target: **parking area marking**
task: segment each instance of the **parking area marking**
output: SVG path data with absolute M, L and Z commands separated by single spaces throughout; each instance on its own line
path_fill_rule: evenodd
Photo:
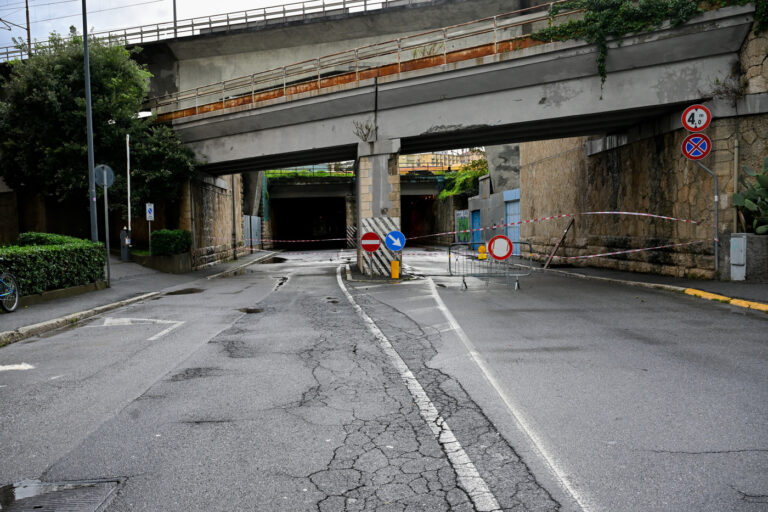
M 21 364 L 4 365 L 0 365 L 0 371 L 26 370 L 34 369 L 35 366 L 25 363 L 19 363 Z
M 419 382 L 383 333 L 374 322 L 362 309 L 356 302 L 343 283 L 341 276 L 341 265 L 337 269 L 337 281 L 344 295 L 379 343 L 383 350 L 397 370 L 419 409 L 421 415 L 431 430 L 437 441 L 446 454 L 461 486 L 467 493 L 478 511 L 485 512 L 500 510 L 500 506 L 490 489 L 444 419 L 439 413 Z

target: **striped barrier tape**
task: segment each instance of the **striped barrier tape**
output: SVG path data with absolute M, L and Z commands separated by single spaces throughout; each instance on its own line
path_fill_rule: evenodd
M 690 245 L 704 243 L 710 241 L 699 240 L 694 241 L 678 243 L 645 248 L 632 249 L 628 250 L 616 251 L 591 255 L 571 256 L 553 256 L 553 259 L 566 260 L 572 260 L 585 259 L 626 254 L 643 252 Z M 549 255 L 541 254 L 537 254 L 540 256 L 546 257 Z

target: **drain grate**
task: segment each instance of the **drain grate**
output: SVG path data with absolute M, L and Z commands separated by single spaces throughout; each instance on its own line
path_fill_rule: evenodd
M 0 487 L 0 510 L 7 512 L 91 512 L 102 511 L 113 497 L 119 483 L 117 480 L 97 480 L 62 482 L 43 482 L 36 480 L 25 480 L 15 484 Z

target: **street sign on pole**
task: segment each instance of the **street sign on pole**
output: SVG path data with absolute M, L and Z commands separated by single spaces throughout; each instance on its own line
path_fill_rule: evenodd
M 381 238 L 376 233 L 372 232 L 367 232 L 361 236 L 361 244 L 362 248 L 368 252 L 374 252 L 380 248 L 381 242 Z
M 110 166 L 101 164 L 94 167 L 95 176 L 95 180 L 97 185 L 103 187 L 110 187 L 114 182 L 115 177 L 113 171 Z
M 708 127 L 712 119 L 711 111 L 707 107 L 697 104 L 688 107 L 683 113 L 681 118 L 683 126 L 686 130 L 693 132 L 700 132 Z
M 153 203 L 146 203 L 146 220 L 150 222 L 155 220 L 154 217 L 154 207 Z
M 498 235 L 491 238 L 487 245 L 489 254 L 495 259 L 500 261 L 505 260 L 510 257 L 513 251 L 513 243 L 506 235 Z
M 392 251 L 401 251 L 404 247 L 406 243 L 405 237 L 403 233 L 399 231 L 393 231 L 388 233 L 385 239 L 385 243 L 386 247 Z
M 698 133 L 687 136 L 683 141 L 681 149 L 685 157 L 691 160 L 700 160 L 707 156 L 710 152 L 712 147 L 712 143 L 708 136 Z

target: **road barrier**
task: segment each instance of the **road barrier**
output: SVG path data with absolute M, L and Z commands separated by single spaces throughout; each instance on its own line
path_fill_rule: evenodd
M 456 277 L 461 277 L 464 288 L 468 288 L 465 277 L 473 277 L 487 280 L 492 277 L 503 277 L 508 284 L 511 277 L 515 279 L 515 290 L 520 289 L 519 278 L 531 275 L 533 271 L 532 253 L 532 245 L 528 242 L 515 242 L 516 244 L 527 247 L 527 251 L 521 251 L 520 255 L 513 255 L 503 260 L 497 260 L 486 255 L 482 248 L 474 251 L 472 243 L 454 243 L 449 246 L 448 257 L 449 275 Z

